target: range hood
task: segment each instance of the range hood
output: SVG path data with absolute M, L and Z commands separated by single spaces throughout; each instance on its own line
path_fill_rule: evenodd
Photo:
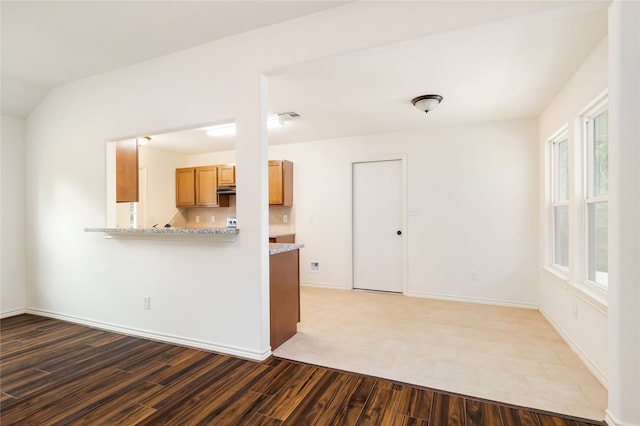
M 218 186 L 217 193 L 217 194 L 222 195 L 236 195 L 236 186 L 234 185 L 225 186 L 227 185 L 223 186 Z

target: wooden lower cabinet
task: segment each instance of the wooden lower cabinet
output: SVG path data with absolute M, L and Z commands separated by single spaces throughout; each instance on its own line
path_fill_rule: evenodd
M 276 254 L 270 256 L 270 339 L 271 349 L 274 350 L 297 333 L 297 324 L 300 318 L 299 264 L 299 250 L 293 250 L 287 252 Z

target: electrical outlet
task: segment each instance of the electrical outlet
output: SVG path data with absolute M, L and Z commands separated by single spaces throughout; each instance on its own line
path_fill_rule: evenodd
M 319 262 L 315 261 L 311 261 L 310 264 L 310 272 L 316 272 L 314 273 L 320 272 L 320 269 Z
M 479 273 L 476 271 L 471 271 L 470 276 L 470 280 L 479 280 Z
M 288 221 L 288 215 L 284 214 L 282 217 L 282 219 L 283 223 L 287 223 Z
M 215 223 L 215 217 L 213 214 L 210 218 L 211 223 Z
M 230 228 L 237 228 L 237 221 L 236 217 L 227 217 L 227 227 Z
M 146 310 L 150 310 L 150 296 L 144 296 L 143 299 L 143 309 Z
M 195 222 L 198 223 L 200 222 L 200 216 L 196 215 L 195 218 Z

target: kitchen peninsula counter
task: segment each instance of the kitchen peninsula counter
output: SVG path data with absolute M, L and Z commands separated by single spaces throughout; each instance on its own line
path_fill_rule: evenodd
M 270 342 L 272 351 L 297 333 L 297 324 L 300 319 L 299 251 L 305 244 L 291 243 L 269 243 L 270 331 Z M 85 228 L 84 231 L 88 233 L 104 233 L 106 238 L 153 239 L 163 238 L 168 239 L 182 240 L 203 239 L 217 241 L 233 241 L 239 233 L 239 228 L 108 228 Z
M 304 247 L 304 244 L 282 243 L 269 243 L 270 287 L 270 338 L 271 350 L 275 349 L 297 333 L 297 324 L 300 320 L 300 296 L 299 273 L 299 249 Z
M 107 227 L 103 228 L 85 228 L 83 232 L 89 232 L 104 233 L 106 238 L 139 239 L 154 239 L 177 240 L 195 240 L 228 241 L 234 241 L 239 233 L 239 228 L 185 228 L 171 227 L 167 228 L 163 227 L 157 228 L 112 228 Z
M 162 227 L 160 228 L 85 228 L 84 232 L 101 232 L 109 234 L 157 234 L 174 235 L 178 234 L 189 235 L 236 235 L 240 232 L 238 228 L 184 228 Z

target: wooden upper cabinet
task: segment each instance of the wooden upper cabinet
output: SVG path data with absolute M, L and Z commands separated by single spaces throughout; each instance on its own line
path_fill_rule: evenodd
M 270 160 L 268 163 L 269 187 L 269 205 L 280 205 L 289 207 L 293 205 L 293 163 L 286 160 Z
M 176 207 L 229 207 L 229 195 L 217 195 L 218 180 L 217 177 L 218 171 L 216 166 L 203 166 L 199 167 L 181 168 L 176 169 Z
M 217 167 L 213 166 L 204 166 L 195 168 L 195 188 L 196 206 L 205 207 L 213 207 L 218 206 L 218 200 L 217 189 L 218 185 L 217 180 Z
M 176 175 L 175 179 L 176 185 L 176 207 L 195 207 L 196 202 L 195 195 L 195 168 L 181 168 L 176 170 Z
M 235 165 L 219 165 L 218 168 L 218 186 L 230 186 L 236 184 L 235 171 Z
M 116 202 L 138 202 L 139 198 L 138 165 L 138 145 L 136 139 L 121 141 L 116 142 Z

